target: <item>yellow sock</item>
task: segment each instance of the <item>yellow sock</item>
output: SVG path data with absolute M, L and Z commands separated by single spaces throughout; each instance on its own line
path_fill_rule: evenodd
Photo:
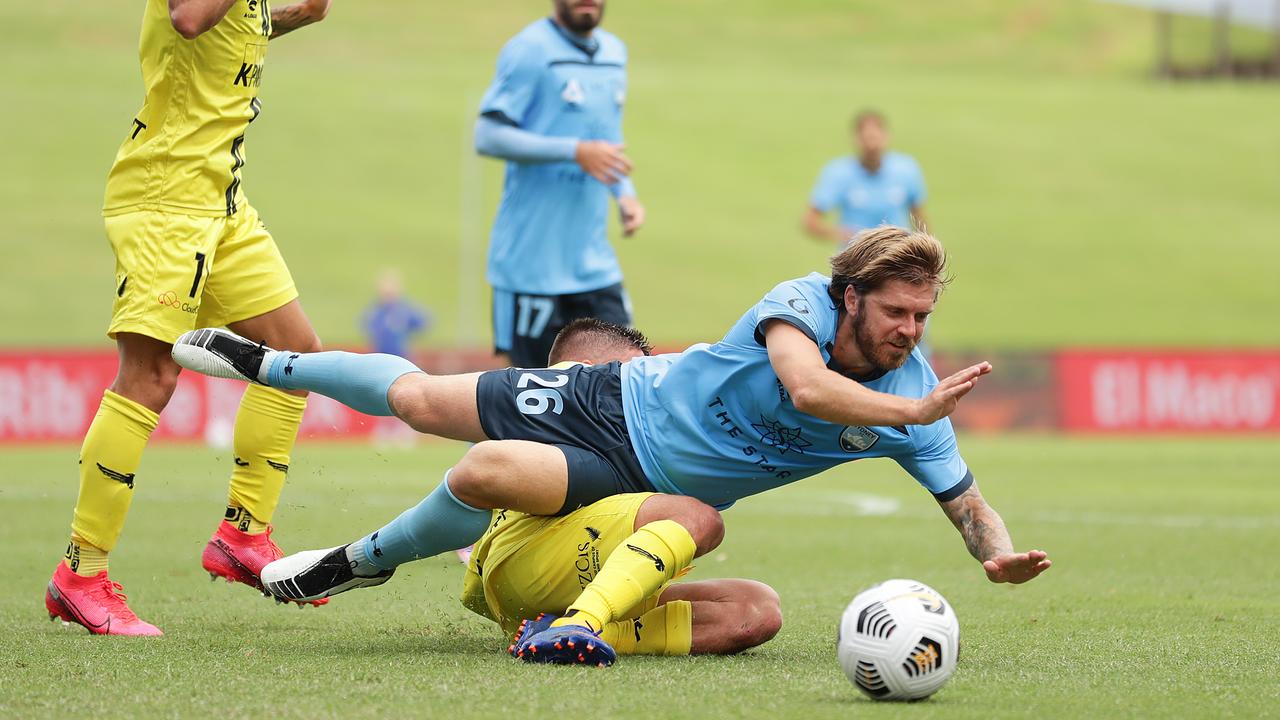
M 235 466 L 231 477 L 228 502 L 229 510 L 236 507 L 248 513 L 249 521 L 241 530 L 251 533 L 264 532 L 277 506 L 289 466 L 291 453 L 306 404 L 306 398 L 294 396 L 265 386 L 250 385 L 244 393 L 235 422 L 233 440 Z
M 566 616 L 554 621 L 553 626 L 587 623 L 592 629 L 599 630 L 641 603 L 692 562 L 697 545 L 684 527 L 672 520 L 662 520 L 647 524 L 622 541 L 608 557 L 593 580 L 569 607 Z
M 71 558 L 64 558 L 70 568 L 82 574 L 86 574 L 86 546 L 102 553 L 101 564 L 105 568 L 105 555 L 114 548 L 124 524 L 133 495 L 136 473 L 147 442 L 158 421 L 158 415 L 145 407 L 107 389 L 82 444 L 79 469 L 80 487 L 72 523 L 72 544 L 80 545 L 80 561 L 77 569 L 71 565 Z
M 653 608 L 634 620 L 621 620 L 606 624 L 601 632 L 600 637 L 620 654 L 628 655 L 659 655 L 674 656 L 689 655 L 692 643 L 692 603 L 686 600 L 676 600 Z
M 259 534 L 266 531 L 269 525 L 256 519 L 248 511 L 241 507 L 234 505 L 227 505 L 224 516 L 224 520 L 230 523 L 243 532 L 250 534 Z
M 64 562 L 72 571 L 82 576 L 90 577 L 108 569 L 108 553 L 94 546 L 73 533 L 64 556 Z

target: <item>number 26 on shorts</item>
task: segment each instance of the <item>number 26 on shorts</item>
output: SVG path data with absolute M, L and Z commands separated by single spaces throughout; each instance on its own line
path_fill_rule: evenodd
M 516 395 L 516 408 L 524 415 L 540 415 L 545 413 L 549 410 L 555 414 L 562 414 L 564 407 L 563 397 L 557 388 L 565 386 L 568 382 L 568 376 L 563 374 L 555 374 L 549 380 L 532 373 L 526 372 L 521 374 L 517 384 L 517 388 L 528 388 L 531 383 L 541 387 L 526 389 Z

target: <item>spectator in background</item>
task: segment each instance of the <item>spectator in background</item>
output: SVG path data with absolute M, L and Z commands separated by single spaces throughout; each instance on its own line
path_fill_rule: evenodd
M 379 277 L 377 283 L 377 299 L 364 313 L 361 323 L 371 352 L 391 354 L 406 358 L 410 357 L 410 339 L 417 334 L 427 332 L 432 324 L 432 317 L 427 311 L 415 305 L 404 297 L 401 277 L 398 271 L 388 268 Z M 387 418 L 374 418 L 373 439 L 376 445 L 383 447 L 394 446 L 407 447 L 416 443 L 416 432 L 406 432 L 402 423 L 387 422 Z
M 362 324 L 371 352 L 391 354 L 409 358 L 409 342 L 412 336 L 429 331 L 433 318 L 428 312 L 412 303 L 404 297 L 401 278 L 396 270 L 389 269 L 382 273 L 377 282 L 377 300 L 366 311 L 362 319 Z
M 927 224 L 923 206 L 926 190 L 922 173 L 916 161 L 908 155 L 888 150 L 889 137 L 885 116 L 874 110 L 864 110 L 854 117 L 852 128 L 858 155 L 837 157 L 824 167 L 811 194 L 809 207 L 803 219 L 804 228 L 813 238 L 834 241 L 842 248 L 856 232 L 886 224 L 925 232 Z M 830 223 L 825 216 L 832 211 L 838 211 L 837 224 Z

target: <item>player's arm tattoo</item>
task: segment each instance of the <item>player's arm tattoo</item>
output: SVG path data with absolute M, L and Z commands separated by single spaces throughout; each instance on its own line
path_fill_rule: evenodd
M 948 501 L 940 502 L 941 507 L 961 534 L 968 550 L 975 559 L 983 561 L 1014 552 L 1011 539 L 1000 515 L 988 505 L 975 484 L 957 497 Z
M 271 20 L 272 26 L 271 39 L 279 37 L 289 32 L 324 19 L 328 11 L 330 0 L 302 0 L 296 3 L 271 9 Z

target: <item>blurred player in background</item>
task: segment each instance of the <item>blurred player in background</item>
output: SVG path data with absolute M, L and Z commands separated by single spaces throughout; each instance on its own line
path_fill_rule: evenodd
M 161 630 L 132 613 L 118 584 L 109 580 L 107 557 L 122 530 L 133 495 L 142 452 L 174 390 L 180 369 L 170 358 L 171 343 L 189 328 L 224 324 L 255 340 L 320 349 L 320 341 L 298 302 L 294 283 L 277 247 L 241 188 L 246 129 L 262 110 L 258 95 L 269 40 L 325 18 L 330 0 L 305 0 L 269 10 L 266 0 L 148 0 L 144 14 L 139 49 L 145 92 L 144 105 L 129 125 L 108 177 L 103 210 L 106 232 L 116 259 L 113 308 L 108 333 L 118 346 L 120 368 L 86 434 L 80 454 L 80 487 L 66 552 L 47 587 L 46 606 L 50 616 L 77 623 L 96 634 L 161 635 Z M 245 391 L 234 426 L 234 463 L 225 515 L 203 553 L 202 566 L 212 574 L 261 589 L 257 571 L 283 553 L 270 539 L 270 522 L 284 482 L 307 394 L 253 386 Z
M 651 493 L 631 493 L 603 499 L 561 517 L 537 516 L 510 510 L 495 510 L 488 530 L 478 541 L 464 580 L 462 604 L 515 635 L 510 651 L 516 655 L 523 639 L 542 631 L 563 614 L 627 537 L 653 522 L 675 522 L 687 528 L 709 548 L 719 544 L 725 530 L 719 512 L 691 498 Z M 600 638 L 620 654 L 678 655 L 735 653 L 770 640 L 782 626 L 779 595 L 764 583 L 743 579 L 716 579 L 691 582 L 668 583 L 601 629 Z M 647 339 L 635 329 L 593 319 L 580 319 L 569 324 L 557 335 L 547 365 L 554 368 L 625 361 L 652 353 Z
M 604 12 L 604 0 L 553 0 L 553 16 L 535 21 L 506 43 L 499 56 L 496 77 L 483 98 L 474 134 L 477 153 L 507 160 L 503 194 L 491 235 L 487 277 L 493 288 L 493 324 L 496 352 L 506 354 L 513 366 L 541 367 L 559 330 L 574 318 L 591 317 L 623 325 L 631 324 L 631 310 L 622 284 L 623 274 L 606 234 L 610 194 L 616 199 L 625 235 L 630 236 L 644 223 L 645 213 L 629 177 L 633 165 L 623 151 L 621 124 L 627 88 L 625 45 L 615 36 L 599 28 Z
M 923 231 L 928 227 L 923 206 L 927 194 L 922 172 L 912 156 L 888 150 L 889 136 L 886 119 L 878 111 L 866 110 L 854 117 L 852 127 L 857 156 L 842 156 L 831 161 L 824 167 L 810 196 L 810 204 L 803 219 L 803 227 L 813 238 L 834 242 L 841 248 L 859 231 L 888 225 Z M 828 222 L 826 215 L 832 211 L 836 213 L 836 224 Z

